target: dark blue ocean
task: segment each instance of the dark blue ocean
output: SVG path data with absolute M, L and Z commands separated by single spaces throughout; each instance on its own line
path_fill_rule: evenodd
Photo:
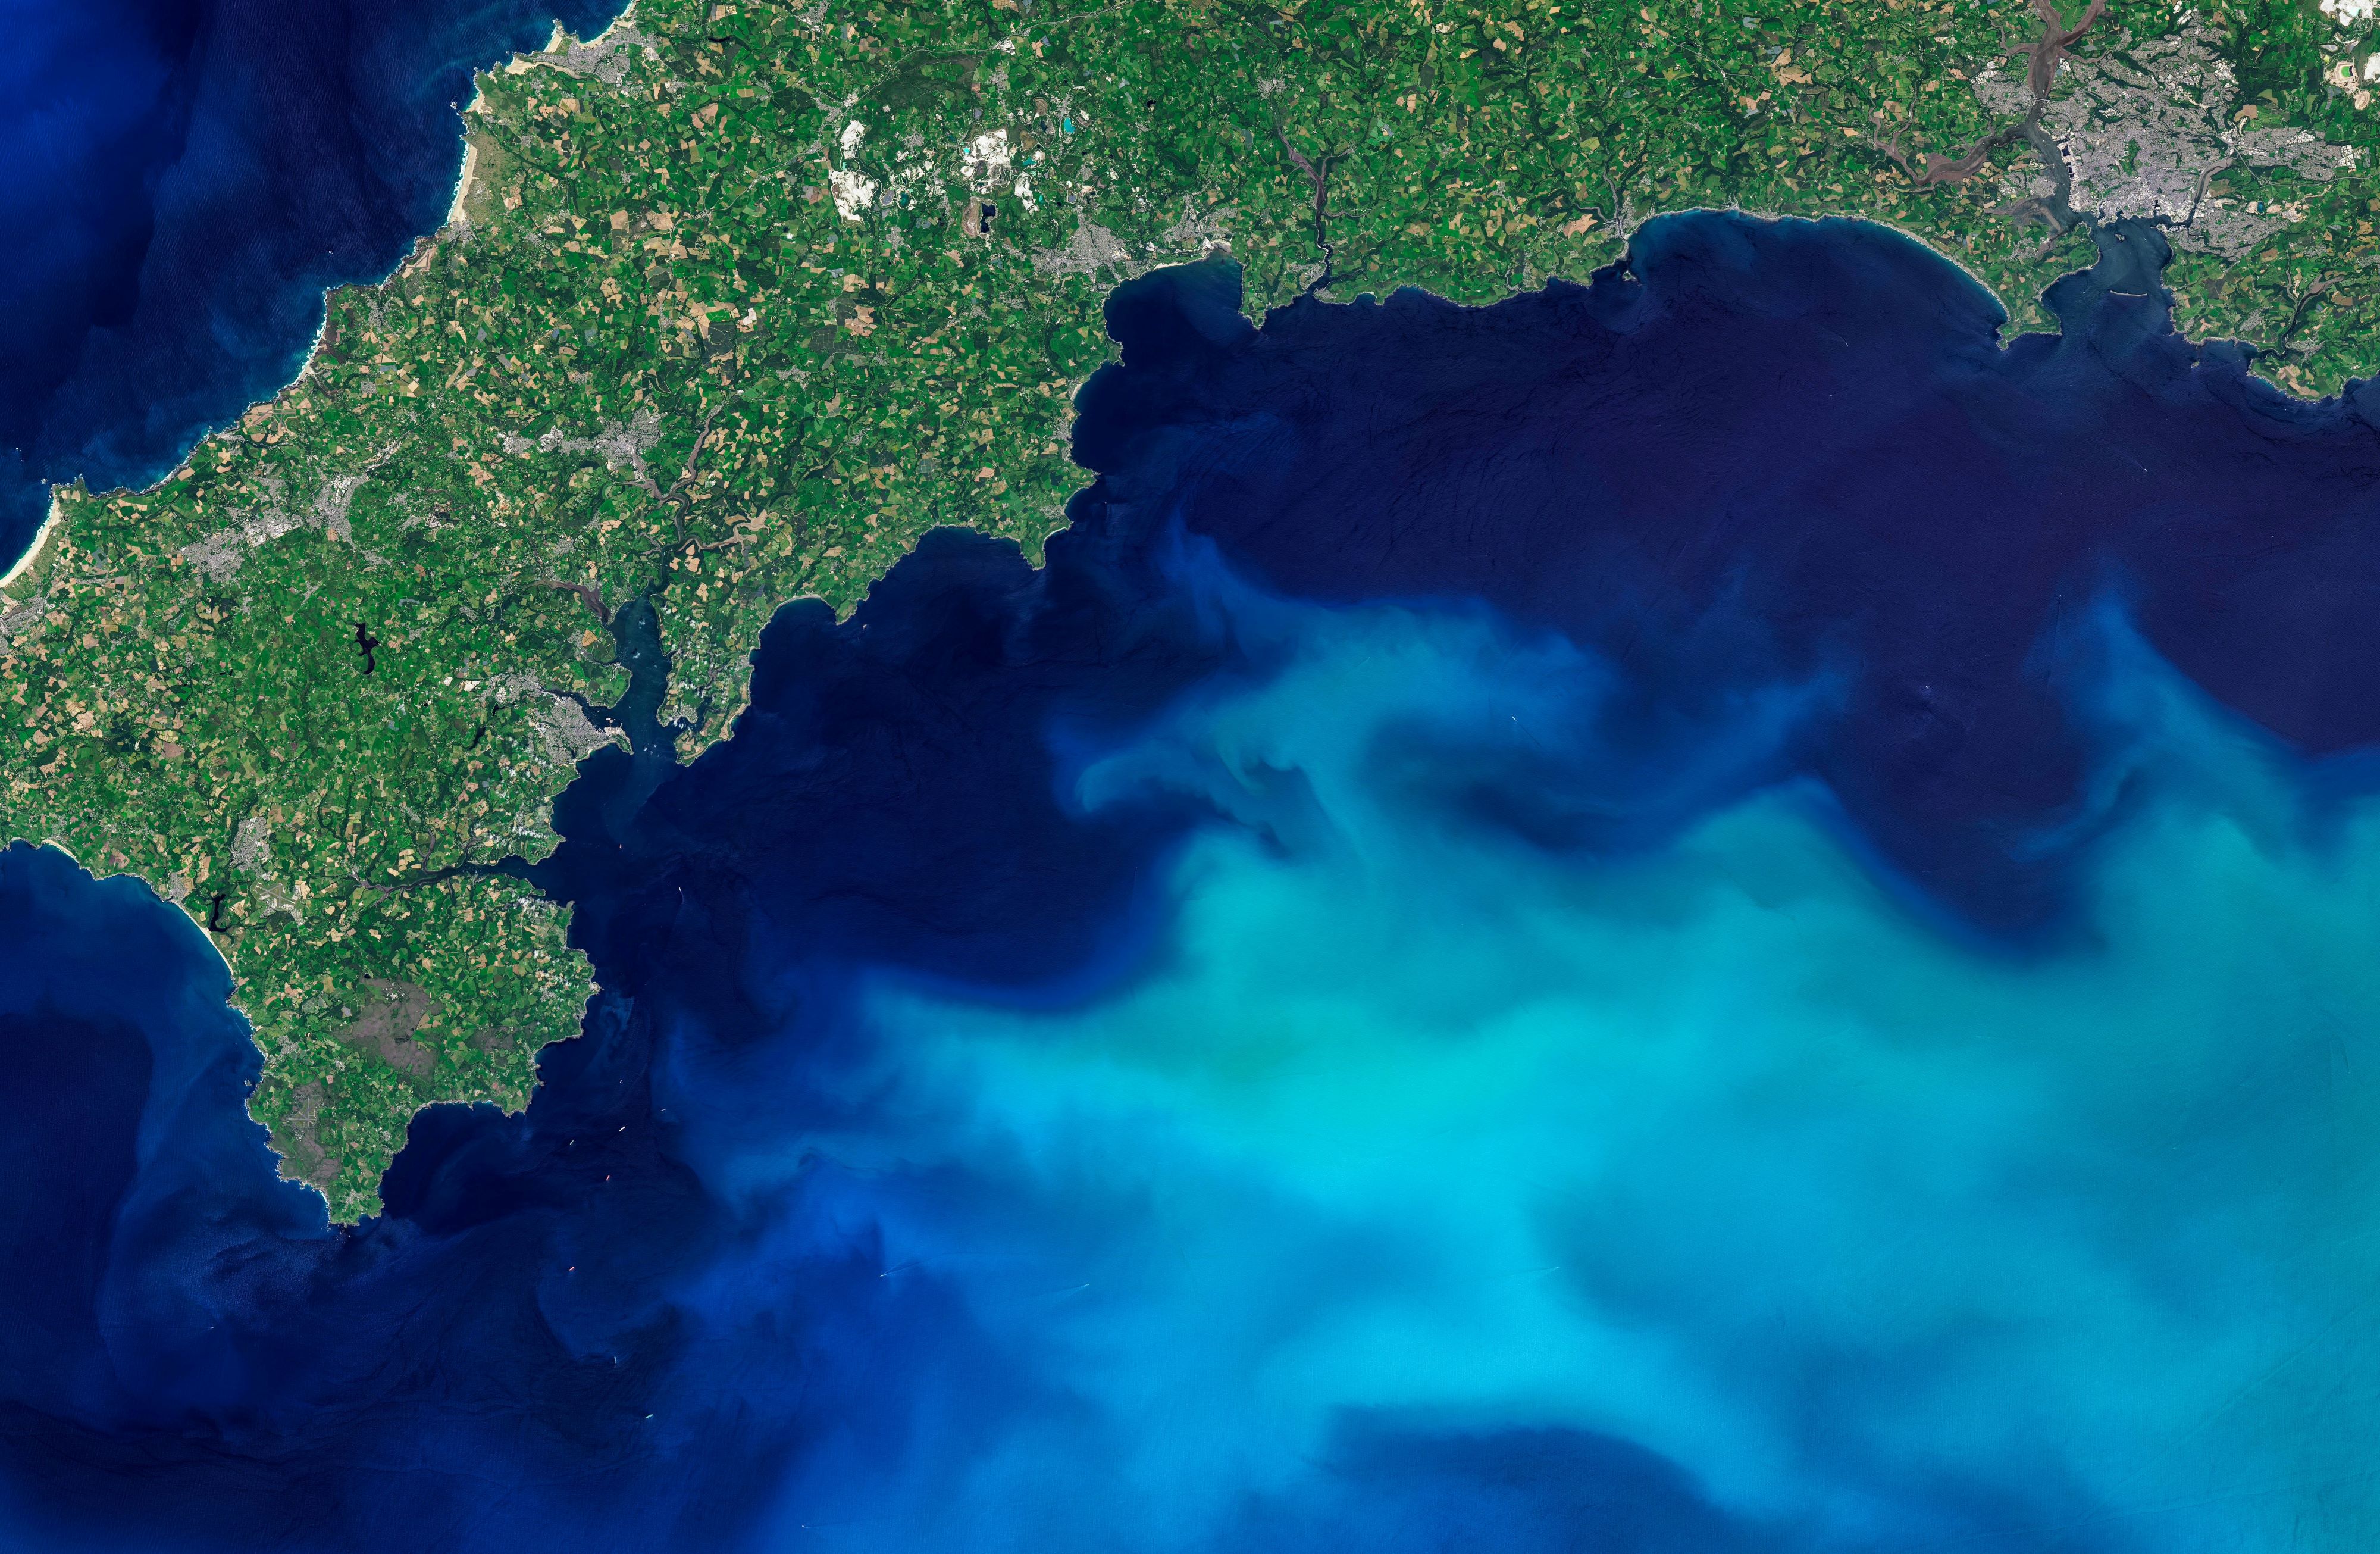
M 1038 570 L 1004 542 L 936 532 L 841 624 L 812 602 L 779 613 L 735 737 L 680 768 L 659 739 L 595 756 L 557 808 L 565 843 L 535 878 L 566 902 L 604 990 L 521 1116 L 450 1107 L 419 1117 L 372 1221 L 333 1230 L 241 1108 L 259 1060 L 204 936 L 141 887 L 19 846 L 0 872 L 0 1544 L 35 1550 L 858 1550 L 1852 1554 L 1983 1548 L 2084 1554 L 2370 1549 L 2380 1531 L 2380 397 L 2291 402 L 2239 350 L 2171 334 L 2152 229 L 2106 231 L 2097 265 L 2053 289 L 2061 334 L 2003 341 L 1999 308 L 1956 268 L 1885 229 L 1702 214 L 1652 222 L 1614 270 L 1475 311 L 1411 293 L 1244 319 L 1227 260 L 1148 275 L 1109 303 L 1122 354 L 1079 398 L 1084 490 Z

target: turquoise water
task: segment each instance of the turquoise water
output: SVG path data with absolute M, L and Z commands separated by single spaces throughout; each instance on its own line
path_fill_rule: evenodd
M 1195 699 L 1071 775 L 1069 798 L 1088 813 L 1175 789 L 1234 818 L 1202 829 L 1166 870 L 1178 916 L 1143 970 L 1112 996 L 1051 1011 L 878 977 L 866 1001 L 879 1058 L 846 1077 L 862 1131 L 805 1141 L 883 1230 L 884 1278 L 956 1279 L 997 1344 L 1064 1389 L 1026 1438 L 883 1520 L 868 1547 L 1111 1548 L 1230 1547 L 1240 1519 L 1275 1520 L 1328 1495 L 1363 1432 L 1590 1432 L 1666 1456 L 1724 1511 L 1791 1547 L 2340 1548 L 2374 1530 L 2371 1441 L 2380 1438 L 2380 811 L 2306 814 L 2289 764 L 2165 672 L 2113 623 L 2087 707 L 2130 800 L 2090 869 L 2087 910 L 2065 943 L 2018 955 L 1946 934 L 1856 855 L 1825 800 L 1793 785 L 1756 793 L 1626 859 L 1560 858 L 1415 787 L 1403 750 L 1484 769 L 1548 750 L 1588 764 L 1604 675 L 1575 650 L 1467 616 L 1262 608 L 1296 647 L 1279 678 Z M 1466 1511 L 1445 1547 L 1539 1546 L 1561 1507 L 1524 1505 L 1511 1526 Z M 1690 789 L 1754 740 L 1668 774 Z M 1016 1514 L 1050 1502 L 1098 1508 L 1087 1521 Z M 1747 721 L 1783 737 L 1793 697 Z M 753 1193 L 787 1180 L 763 1165 L 738 1185 Z
M 778 612 L 733 737 L 680 767 L 662 729 L 591 758 L 555 809 L 562 847 L 527 875 L 563 904 L 602 986 L 578 1039 L 547 1048 L 528 1112 L 431 1107 L 382 1182 L 383 1216 L 331 1228 L 241 1110 L 260 1062 L 201 929 L 128 880 L 98 885 L 54 852 L 0 852 L 0 1545 L 27 1548 L 1152 1554 L 2361 1554 L 2380 1545 L 2380 1220 L 2372 1034 L 2380 1030 L 2378 391 L 2298 405 L 2164 328 L 2154 230 L 2100 230 L 2101 262 L 2048 294 L 2066 333 L 2001 344 L 1998 306 L 1938 258 L 1877 228 L 1707 214 L 1648 223 L 1621 270 L 1471 311 L 1416 295 L 1245 319 L 1226 262 L 1143 275 L 1110 300 L 1123 358 L 1078 396 L 1075 455 L 1095 474 L 1039 565 L 979 534 L 933 532 L 844 620 L 814 600 Z

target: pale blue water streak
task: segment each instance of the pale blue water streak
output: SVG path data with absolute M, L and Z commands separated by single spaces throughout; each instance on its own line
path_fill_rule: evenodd
M 1171 869 L 1181 917 L 1156 965 L 1115 997 L 1053 1013 L 881 977 L 868 1004 L 880 1058 L 848 1082 L 866 1128 L 733 1168 L 748 1194 L 830 1167 L 843 1222 L 883 1226 L 886 1278 L 955 1281 L 977 1319 L 1052 1390 L 992 1451 L 918 1446 L 905 1493 L 876 1481 L 841 1548 L 1156 1548 L 1267 1545 L 1306 1518 L 1319 1547 L 1439 1547 L 1411 1504 L 1370 1530 L 1339 1465 L 1365 1431 L 1616 1437 L 1667 1457 L 1764 1547 L 2226 1549 L 2350 1547 L 2378 1531 L 2369 1442 L 2380 1437 L 2380 811 L 2305 826 L 2287 763 L 2207 707 L 2118 632 L 2088 697 L 2133 785 L 2154 791 L 2105 845 L 2082 936 L 2043 955 L 1996 954 L 1939 935 L 1843 847 L 1827 804 L 1799 787 L 1765 790 L 1620 862 L 1555 854 L 1406 780 L 1400 747 L 1480 770 L 1543 756 L 1591 768 L 1598 668 L 1567 646 L 1518 639 L 1488 619 L 1376 609 L 1300 615 L 1296 659 L 1280 678 L 1192 702 L 1076 777 L 1075 798 L 1092 811 L 1160 786 L 1208 795 L 1223 814 Z M 1559 1487 L 1538 1482 L 1492 1516 L 1475 1503 L 1435 1523 L 1460 1547 L 1567 1547 Z M 814 1479 L 788 1501 L 809 1519 L 839 1498 Z

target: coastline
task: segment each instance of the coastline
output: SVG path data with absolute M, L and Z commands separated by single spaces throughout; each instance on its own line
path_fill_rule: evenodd
M 419 266 L 427 264 L 445 240 L 464 241 L 464 232 L 453 230 L 474 184 L 477 171 L 476 147 L 472 140 L 472 116 L 481 110 L 482 93 L 478 80 L 493 72 L 482 70 L 476 79 L 471 104 L 459 112 L 457 125 L 464 142 L 458 173 L 444 228 L 417 237 L 411 251 L 376 280 L 353 282 L 325 290 L 326 299 L 348 288 L 366 293 L 386 289 L 390 281 Z M 225 425 L 207 432 L 195 441 L 192 447 L 202 446 L 211 438 L 230 433 L 249 412 L 265 407 L 279 407 L 303 397 L 302 384 L 320 360 L 327 337 L 328 319 L 319 324 L 300 362 L 286 383 L 264 398 L 252 402 L 242 413 Z M 1897 225 L 1864 216 L 1849 217 L 1882 226 L 1912 242 L 1932 257 L 1948 259 L 1957 270 L 2001 306 L 2003 315 L 2010 312 L 1996 291 L 1966 264 L 1932 241 L 1919 238 Z M 752 660 L 758 646 L 757 641 L 743 653 L 743 684 L 736 705 L 720 724 L 718 734 L 710 743 L 724 742 L 751 704 Z M 566 60 L 551 52 L 545 57 L 514 55 L 527 68 L 540 63 L 553 67 L 559 73 L 571 74 Z M 1062 519 L 1043 538 L 1039 564 L 1046 566 L 1047 539 L 1068 526 Z M 550 829 L 556 789 L 540 806 L 540 813 Z M 632 3 L 601 36 L 611 36 L 634 12 Z M 1774 223 L 1827 219 L 1822 217 L 1768 215 L 1762 218 Z M 62 486 L 52 491 L 52 517 L 63 512 Z M 510 175 L 492 163 L 492 181 L 510 182 Z M 228 967 L 227 954 L 211 933 L 207 940 Z M 228 1000 L 236 1009 L 240 1008 L 238 989 L 241 981 L 235 974 L 234 992 Z M 558 920 L 566 926 L 572 920 L 572 910 L 565 906 Z M 154 490 L 170 481 L 170 472 L 142 489 Z M 44 539 L 37 534 L 34 545 L 28 546 L 27 557 L 32 557 Z M 158 890 L 158 883 L 140 875 L 152 890 Z M 787 602 L 776 600 L 771 617 Z M 187 452 L 176 468 L 188 469 Z M 688 753 L 689 762 L 701 754 L 699 750 Z M 1077 385 L 1069 398 L 1080 394 L 1082 385 Z M 1628 235 L 1621 234 L 1624 252 Z M 1074 477 L 1077 491 L 1082 477 Z M 504 219 L 499 214 L 491 218 L 500 223 Z M 54 532 L 45 524 L 42 535 Z M 185 905 L 185 915 L 196 915 Z M 849 610 L 837 613 L 848 618 Z M 557 29 L 556 39 L 565 37 Z
M 1998 288 L 1959 254 L 1952 252 L 1942 244 L 1894 220 L 1881 216 L 1863 214 L 1850 211 L 1812 215 L 1801 213 L 1778 213 L 1732 205 L 1687 207 L 1692 210 L 1734 213 L 1774 223 L 1791 220 L 1820 221 L 1831 219 L 1853 220 L 1888 229 L 1959 268 L 1975 287 L 1993 298 L 2011 319 L 2016 315 Z
M 1720 205 L 1702 204 L 1652 212 L 1623 228 L 1614 225 L 1612 234 L 1621 244 L 1613 260 L 1626 258 L 1635 232 L 1654 220 L 1675 215 L 1696 214 L 1734 214 L 1771 223 L 1800 222 L 1818 223 L 1832 220 L 1852 221 L 1887 229 L 1959 269 L 1968 281 L 1994 300 L 2012 324 L 2017 314 L 2001 290 L 1961 257 L 1936 240 L 1893 219 L 1850 211 L 1811 213 L 1760 210 L 1737 204 Z M 1523 288 L 1516 288 L 1508 295 L 1523 295 Z
M 464 154 L 450 205 L 440 230 L 450 228 L 466 222 L 465 203 L 476 171 L 477 146 L 467 129 L 464 143 Z M 480 94 L 475 90 L 473 100 L 461 111 L 466 116 L 477 110 L 480 102 Z
M 533 53 L 516 53 L 512 59 L 500 67 L 512 74 L 519 74 L 541 65 L 560 68 L 553 61 L 565 55 L 572 44 L 590 49 L 599 47 L 610 42 L 614 31 L 625 26 L 632 26 L 638 0 L 628 0 L 618 14 L 594 38 L 577 39 L 565 30 L 559 18 L 555 19 L 549 40 L 543 50 Z M 563 73 L 576 76 L 580 73 L 565 69 Z
M 133 881 L 150 892 L 157 903 L 171 910 L 176 916 L 191 924 L 223 967 L 230 986 L 225 999 L 225 1006 L 249 1025 L 253 1041 L 254 1022 L 239 1001 L 240 982 L 237 972 L 201 917 L 188 908 L 165 896 L 153 881 L 132 868 L 116 869 L 103 874 L 80 858 L 62 839 L 19 835 L 0 842 L 0 847 L 20 843 L 56 851 L 97 884 L 119 879 Z
M 477 150 L 470 138 L 470 116 L 482 104 L 480 78 L 508 63 L 499 58 L 473 70 L 473 97 L 455 115 L 463 153 L 450 207 L 439 228 L 417 235 L 411 246 L 377 277 L 346 282 L 322 288 L 323 313 L 297 365 L 271 394 L 250 400 L 220 422 L 204 428 L 147 483 L 115 486 L 88 496 L 146 496 L 162 490 L 189 468 L 189 459 L 203 445 L 240 425 L 253 411 L 283 404 L 304 382 L 320 359 L 329 329 L 329 299 L 343 290 L 375 290 L 385 287 L 421 259 L 424 250 L 463 219 L 463 205 L 476 172 Z M 247 1026 L 250 1045 L 261 1059 L 265 1056 L 255 1017 L 245 1008 L 243 979 L 222 945 L 187 899 L 177 901 L 165 895 L 164 883 L 132 866 L 105 872 L 82 859 L 62 840 L 27 827 L 0 833 L 0 847 L 18 842 L 56 850 L 93 881 L 131 880 L 191 927 L 223 969 L 225 979 L 225 1007 Z M 0 575 L 0 591 L 8 590 L 30 575 L 55 551 L 67 525 L 66 501 L 83 477 L 49 482 L 48 512 L 23 552 Z M 315 1195 L 333 1225 L 339 1220 L 324 1187 L 282 1171 L 281 1176 Z M 572 40 L 557 18 L 547 47 L 550 54 L 566 49 Z M 635 14 L 632 0 L 604 31 L 606 34 Z M 278 1169 L 289 1156 L 268 1139 L 266 1146 Z M 566 931 L 570 909 L 563 907 L 559 914 Z M 513 50 L 509 61 L 532 57 Z M 543 807 L 550 826 L 552 800 Z
M 239 424 L 257 409 L 276 405 L 306 378 L 318 360 L 328 326 L 327 299 L 342 289 L 374 290 L 385 286 L 420 258 L 421 247 L 464 220 L 463 205 L 476 171 L 477 151 L 470 139 L 468 116 L 479 109 L 483 95 L 479 78 L 514 63 L 539 60 L 565 49 L 574 41 L 556 18 L 543 55 L 514 51 L 504 59 L 492 61 L 473 71 L 473 98 L 456 111 L 464 152 L 448 211 L 438 227 L 423 235 L 380 276 L 324 288 L 326 312 L 294 370 L 274 392 L 252 400 L 192 439 L 188 447 L 152 480 L 139 485 L 113 486 L 93 496 L 146 496 L 161 489 L 187 466 L 191 454 L 210 439 Z M 63 518 L 62 496 L 80 476 L 50 483 L 50 513 L 22 554 L 0 578 L 0 588 L 15 581 L 41 553 Z M 599 43 L 635 17 L 635 0 L 629 2 L 590 43 Z
M 23 553 L 0 578 L 0 591 L 6 591 L 32 569 L 46 554 L 63 524 L 63 505 L 61 494 L 67 487 L 63 484 L 52 485 L 47 515 Z
M 307 377 L 320 358 L 329 328 L 328 299 L 343 290 L 376 290 L 385 287 L 422 259 L 424 249 L 464 219 L 463 207 L 476 171 L 477 149 L 470 138 L 469 116 L 480 107 L 484 93 L 479 80 L 492 71 L 533 61 L 547 62 L 577 42 L 556 18 L 542 55 L 513 51 L 506 59 L 492 61 L 473 71 L 473 97 L 456 112 L 464 152 L 447 216 L 438 228 L 417 236 L 413 247 L 377 278 L 347 282 L 323 288 L 325 311 L 296 368 L 273 393 L 248 402 L 239 410 L 195 437 L 182 454 L 151 481 L 140 485 L 114 487 L 91 496 L 145 496 L 160 491 L 188 468 L 189 459 L 204 444 L 240 424 L 254 411 L 281 404 Z M 21 555 L 0 576 L 0 590 L 6 590 L 31 572 L 54 547 L 66 524 L 65 500 L 79 478 L 50 483 L 48 514 Z M 133 877 L 181 914 L 200 924 L 202 936 L 233 977 L 231 1006 L 237 1010 L 238 979 L 223 949 L 187 908 L 168 900 L 155 882 L 130 868 L 102 875 L 55 839 L 27 837 L 14 838 L 57 849 L 95 879 Z M 591 43 L 600 43 L 636 16 L 636 0 L 630 0 Z
M 1886 228 L 1960 269 L 1970 281 L 1998 302 L 2009 322 L 2005 328 L 2016 334 L 2017 312 L 2001 291 L 1958 254 L 1925 235 L 1889 218 L 1850 212 L 1816 214 L 1769 212 L 1737 206 L 1706 206 L 1685 207 L 1696 211 L 1728 211 L 1767 221 L 1819 221 L 1834 219 L 1856 221 Z M 2313 406 L 2344 398 L 2347 385 L 2328 392 L 2295 388 L 2252 368 L 2252 358 L 2249 375 L 2294 403 Z M 2179 297 L 2171 281 L 2160 271 L 2158 282 L 2176 300 L 2167 308 L 2168 324 L 2175 337 L 2197 350 L 2230 336 L 2209 333 L 2192 334 L 2179 322 Z M 2003 338 L 1998 349 L 2007 350 L 2012 341 Z M 1621 237 L 1624 246 L 1634 227 Z M 1676 214 L 1680 212 L 1658 212 L 1656 215 Z M 1647 215 L 1637 226 L 1656 217 Z
M 2019 324 L 2019 312 L 2005 294 L 1961 256 L 1930 236 L 1888 217 L 1850 211 L 1810 213 L 1768 211 L 1736 205 L 1720 206 L 1706 204 L 1653 212 L 1622 229 L 1611 229 L 1621 246 L 1609 263 L 1626 257 L 1635 232 L 1653 220 L 1690 214 L 1737 214 L 1769 223 L 1845 221 L 1855 222 L 1885 229 L 1958 269 L 1966 279 L 1998 304 L 2006 319 L 1997 349 L 2009 350 L 2016 335 L 2029 332 Z M 2292 387 L 2252 368 L 2249 375 L 2294 403 L 2312 406 L 2342 398 L 2345 387 L 2325 392 Z M 2228 337 L 2212 333 L 2193 334 L 2180 325 L 2178 300 L 2167 310 L 2174 336 L 2197 350 Z M 1521 296 L 1535 288 L 1516 288 L 1506 291 L 1506 297 Z M 2171 295 L 2174 287 L 2160 272 L 2159 283 Z M 2087 259 L 2080 267 L 2090 268 Z

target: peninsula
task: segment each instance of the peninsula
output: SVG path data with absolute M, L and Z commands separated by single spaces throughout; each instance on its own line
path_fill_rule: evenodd
M 1116 280 L 1228 245 L 1256 307 L 1413 285 L 1476 303 L 1614 262 L 1646 216 L 1697 205 L 1888 220 L 1958 259 L 2034 326 L 2040 287 L 2086 258 L 2089 223 L 2123 214 L 2167 226 L 2184 327 L 2248 340 L 2276 382 L 2312 394 L 2369 371 L 2380 339 L 2373 17 L 2348 6 L 1876 3 L 1228 4 L 1228 0 L 934 0 L 919 6 L 643 0 L 599 40 L 565 38 L 482 76 L 453 215 L 381 285 L 334 293 L 319 345 L 298 380 L 204 441 L 149 491 L 61 490 L 41 542 L 0 588 L 1 831 L 62 846 L 95 873 L 136 873 L 204 927 L 230 963 L 265 1062 L 252 1103 L 291 1174 L 321 1188 L 338 1219 L 364 1215 L 415 1111 L 442 1100 L 523 1104 L 540 1046 L 574 1032 L 591 986 L 559 912 L 502 864 L 551 848 L 550 805 L 589 752 L 622 737 L 604 714 L 625 686 L 611 628 L 624 605 L 648 600 L 673 663 L 663 716 L 687 759 L 731 731 L 761 626 L 797 595 L 847 607 L 929 527 L 965 524 L 1038 551 L 1080 477 L 1066 457 L 1072 391 L 1110 354 L 1099 307 Z

